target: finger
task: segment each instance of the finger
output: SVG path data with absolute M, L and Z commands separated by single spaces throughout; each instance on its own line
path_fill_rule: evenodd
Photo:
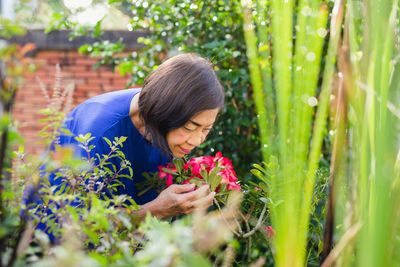
M 206 185 L 201 186 L 199 189 L 189 193 L 185 194 L 185 198 L 188 200 L 190 200 L 194 201 L 205 196 L 206 195 L 209 188 L 209 185 L 206 184 Z
M 175 185 L 171 185 L 170 187 L 173 192 L 178 194 L 185 193 L 195 188 L 195 185 L 193 184 L 181 184 L 183 185 L 173 184 Z
M 179 206 L 181 207 L 183 215 L 184 214 L 189 214 L 200 208 L 206 209 L 210 206 L 212 205 L 215 194 L 215 192 L 211 192 L 206 197 L 205 193 L 200 193 L 202 194 L 197 193 L 197 196 L 192 193 L 196 192 L 189 192 L 191 193 L 184 194 L 180 194 L 179 197 Z M 197 197 L 192 202 L 188 197 L 189 194 L 193 199 L 193 195 Z M 208 190 L 209 186 L 204 186 L 200 189 L 205 190 Z
M 193 208 L 187 209 L 182 213 L 186 215 L 193 213 L 196 209 L 195 208 L 195 207 L 191 207 Z
M 216 193 L 215 192 L 211 192 L 206 196 L 204 197 L 192 202 L 193 206 L 197 209 L 206 209 L 212 205 L 213 203 L 214 198 Z

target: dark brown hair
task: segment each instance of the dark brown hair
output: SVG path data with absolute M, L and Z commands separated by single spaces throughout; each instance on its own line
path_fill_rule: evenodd
M 139 98 L 139 109 L 140 115 L 144 122 L 146 130 L 146 135 L 150 135 L 154 146 L 166 153 L 170 153 L 166 138 L 167 133 L 172 130 L 183 126 L 194 116 L 200 112 L 211 109 L 222 108 L 224 104 L 224 90 L 214 70 L 213 64 L 208 60 L 196 54 L 181 54 L 171 58 L 164 62 L 156 69 L 146 77 Z

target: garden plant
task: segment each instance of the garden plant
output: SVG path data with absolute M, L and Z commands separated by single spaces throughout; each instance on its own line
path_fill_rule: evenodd
M 272 225 L 278 233 L 273 244 L 275 251 L 275 265 L 280 266 L 303 266 L 306 261 L 306 247 L 312 191 L 318 166 L 330 103 L 333 114 L 331 127 L 332 135 L 329 208 L 326 223 L 322 266 L 329 266 L 334 263 L 340 266 L 395 266 L 399 261 L 393 252 L 397 246 L 398 226 L 397 186 L 398 174 L 398 104 L 397 100 L 398 88 L 396 74 L 398 70 L 398 44 L 396 47 L 395 30 L 398 25 L 398 1 L 335 1 L 330 18 L 330 27 L 326 29 L 329 5 L 318 1 L 299 1 L 296 8 L 294 1 L 271 1 L 256 4 L 256 15 L 252 17 L 251 2 L 245 2 L 245 29 L 252 82 L 256 97 L 256 103 L 262 143 L 266 145 L 263 154 L 265 161 L 277 165 L 270 176 L 265 177 L 270 186 Z M 276 96 L 276 108 L 262 100 L 273 94 Z M 328 36 L 325 57 L 321 58 L 324 36 Z M 272 40 L 272 45 L 263 53 L 259 51 Z M 264 21 L 270 21 L 270 32 L 263 27 Z M 296 38 L 292 39 L 292 31 L 296 32 Z M 321 65 L 323 74 L 319 75 Z

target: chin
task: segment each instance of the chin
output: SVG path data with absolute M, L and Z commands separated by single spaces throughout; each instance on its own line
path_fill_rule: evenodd
M 172 151 L 172 156 L 175 158 L 183 158 L 185 155 L 186 154 L 181 151 L 177 149 L 178 150 Z
M 173 154 L 173 157 L 178 158 L 183 158 L 184 156 L 184 154 L 180 154 L 182 153 L 178 154 Z

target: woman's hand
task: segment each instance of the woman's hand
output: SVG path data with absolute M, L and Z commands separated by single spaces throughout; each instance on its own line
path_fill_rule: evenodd
M 165 218 L 181 214 L 189 214 L 193 212 L 198 208 L 207 208 L 212 205 L 215 194 L 215 192 L 211 192 L 207 194 L 208 188 L 209 190 L 209 185 L 205 185 L 194 191 L 190 191 L 195 188 L 195 184 L 184 184 L 182 185 L 174 184 L 162 191 L 158 197 L 152 201 L 142 206 L 140 213 L 144 215 L 149 211 L 153 216 L 160 218 Z

